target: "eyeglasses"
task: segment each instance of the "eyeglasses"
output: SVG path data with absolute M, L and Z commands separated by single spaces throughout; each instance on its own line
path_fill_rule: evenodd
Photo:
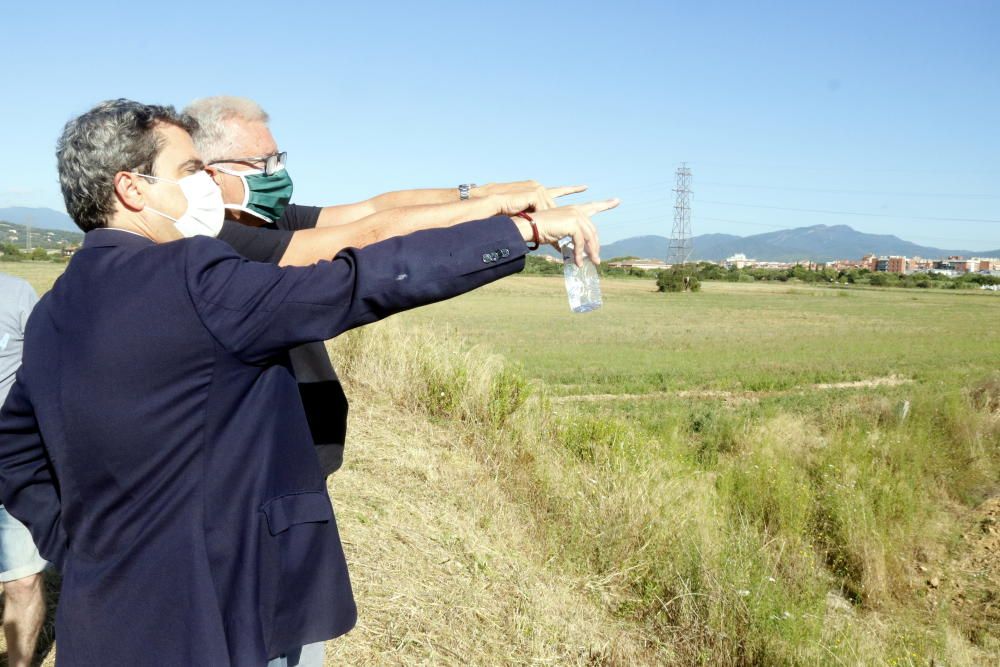
M 212 165 L 222 163 L 242 163 L 251 164 L 256 166 L 263 163 L 264 175 L 270 176 L 284 168 L 287 157 L 287 152 L 280 152 L 265 156 L 229 158 L 214 160 L 207 164 Z

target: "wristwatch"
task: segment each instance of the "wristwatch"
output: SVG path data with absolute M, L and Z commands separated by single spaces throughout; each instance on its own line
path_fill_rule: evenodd
M 471 189 L 477 187 L 475 184 L 460 184 L 458 188 L 460 200 L 465 200 L 470 199 Z

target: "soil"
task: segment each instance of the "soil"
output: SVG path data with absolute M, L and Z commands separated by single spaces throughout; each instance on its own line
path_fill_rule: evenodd
M 975 509 L 964 528 L 953 560 L 943 567 L 940 576 L 930 574 L 925 581 L 930 599 L 950 603 L 954 612 L 952 616 L 970 641 L 981 648 L 994 651 L 1000 649 L 1000 495 L 995 495 Z

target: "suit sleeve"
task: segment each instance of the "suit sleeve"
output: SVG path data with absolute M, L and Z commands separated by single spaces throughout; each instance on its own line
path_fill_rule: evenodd
M 0 498 L 8 511 L 27 526 L 41 555 L 56 566 L 61 568 L 66 549 L 67 541 L 61 522 L 61 502 L 52 467 L 45 450 L 33 408 L 20 373 L 0 411 Z
M 190 239 L 187 246 L 186 279 L 190 295 L 202 321 L 220 345 L 248 363 L 260 363 L 279 352 L 303 343 L 329 339 L 347 330 L 411 308 L 448 299 L 523 269 L 527 247 L 510 218 L 498 217 L 391 238 L 361 249 L 348 248 L 332 259 L 307 267 L 282 267 L 245 261 L 216 240 L 205 238 Z

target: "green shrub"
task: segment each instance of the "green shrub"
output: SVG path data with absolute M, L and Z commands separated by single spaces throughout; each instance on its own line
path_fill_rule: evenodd
M 657 287 L 660 292 L 682 292 L 687 291 L 696 292 L 700 290 L 700 282 L 696 276 L 690 270 L 679 268 L 674 268 L 667 270 L 662 270 L 658 272 L 656 281 Z

